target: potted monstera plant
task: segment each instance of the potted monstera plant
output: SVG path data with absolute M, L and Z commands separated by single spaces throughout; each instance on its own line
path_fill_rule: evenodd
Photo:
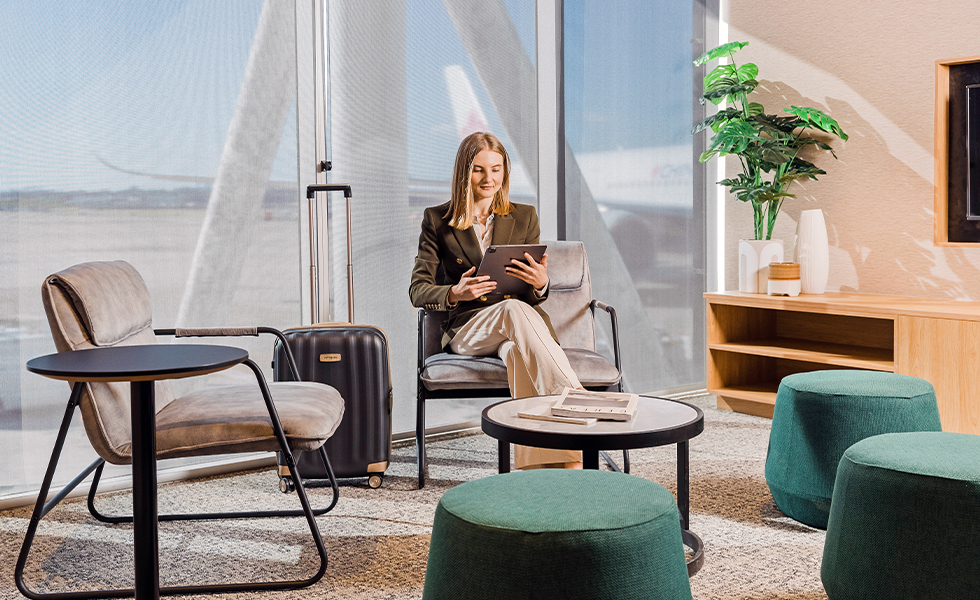
M 729 42 L 706 52 L 693 62 L 697 66 L 717 60 L 721 62 L 705 76 L 701 103 L 726 104 L 723 108 L 694 126 L 692 135 L 709 129 L 713 134 L 699 160 L 703 163 L 717 156 L 737 156 L 741 170 L 736 176 L 718 181 L 738 200 L 752 205 L 755 241 L 771 240 L 774 224 L 785 199 L 796 197 L 788 190 L 794 181 L 805 178 L 815 180 L 826 172 L 800 156 L 801 151 L 809 146 L 828 151 L 836 158 L 833 148 L 826 142 L 812 135 L 815 130 L 847 140 L 848 136 L 833 118 L 816 108 L 792 106 L 781 110 L 783 114 L 768 114 L 762 104 L 748 99 L 758 86 L 758 67 L 753 63 L 735 64 L 734 53 L 747 46 L 749 42 Z M 756 257 L 757 268 L 782 259 L 782 247 L 780 243 L 777 257 L 772 244 L 762 245 L 770 248 L 768 256 L 764 250 Z M 752 288 L 751 277 L 747 277 L 747 285 L 743 286 L 740 272 L 740 288 L 744 291 L 766 291 Z

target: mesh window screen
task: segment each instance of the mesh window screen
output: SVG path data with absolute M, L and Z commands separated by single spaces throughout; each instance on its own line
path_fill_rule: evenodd
M 389 337 L 395 398 L 393 430 L 414 430 L 417 329 L 417 313 L 409 301 L 408 290 L 424 208 L 448 202 L 453 163 L 459 141 L 473 131 L 491 131 L 500 138 L 517 164 L 513 169 L 511 193 L 514 201 L 536 205 L 536 92 L 534 64 L 534 0 L 480 2 L 425 0 L 374 2 L 331 0 L 328 5 L 331 181 L 350 183 L 355 197 L 352 216 L 355 321 L 381 326 Z M 329 242 L 331 250 L 330 291 L 331 313 L 336 321 L 347 320 L 345 225 L 342 198 L 330 206 Z M 437 402 L 427 409 L 427 427 L 475 420 L 486 401 Z
M 700 215 L 702 201 L 694 202 L 694 164 L 691 135 L 692 113 L 692 5 L 664 0 L 618 0 L 600 3 L 583 0 L 564 0 L 565 182 L 565 217 L 567 238 L 584 241 L 589 255 L 595 296 L 615 306 L 619 314 L 626 389 L 642 393 L 702 384 L 704 380 L 703 321 L 703 254 L 704 232 Z
M 127 2 L 11 0 L 0 6 L 4 32 L 0 39 L 0 393 L 0 496 L 38 488 L 69 393 L 68 385 L 25 372 L 24 363 L 32 357 L 54 352 L 39 293 L 43 277 L 73 264 L 95 260 L 127 260 L 141 272 L 151 292 L 156 327 L 260 324 L 284 327 L 300 323 L 299 187 L 297 183 L 295 8 L 293 2 L 235 1 Z M 76 417 L 57 478 L 64 482 L 95 458 Z M 272 340 L 241 342 L 261 366 L 271 361 Z M 225 375 L 228 379 L 248 378 L 247 371 Z

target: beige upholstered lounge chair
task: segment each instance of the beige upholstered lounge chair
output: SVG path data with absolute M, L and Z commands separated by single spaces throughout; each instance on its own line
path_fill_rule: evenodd
M 579 241 L 547 242 L 548 266 L 550 288 L 548 299 L 541 305 L 548 314 L 570 363 L 585 388 L 595 390 L 622 391 L 621 365 L 616 314 L 613 308 L 593 298 L 588 262 L 584 244 Z M 431 399 L 486 397 L 510 397 L 506 369 L 502 360 L 495 356 L 473 357 L 446 352 L 441 345 L 441 325 L 448 317 L 448 312 L 420 309 L 418 330 L 417 401 L 416 437 L 419 487 L 424 487 L 426 469 L 425 446 L 425 401 Z M 610 314 L 612 329 L 613 362 L 596 352 L 594 312 L 597 308 Z M 629 472 L 628 452 L 624 452 L 624 471 Z
M 209 387 L 175 398 L 167 381 L 155 382 L 158 459 L 262 451 L 282 452 L 291 465 L 293 451 L 318 451 L 330 472 L 323 444 L 333 433 L 343 417 L 344 401 L 335 389 L 319 383 L 299 382 L 292 357 L 280 332 L 270 328 L 153 330 L 150 297 L 142 278 L 132 266 L 122 261 L 82 263 L 48 277 L 42 285 L 43 302 L 57 351 L 68 352 L 87 348 L 154 344 L 156 335 L 205 336 L 276 334 L 287 350 L 287 359 L 296 382 L 266 384 L 260 369 L 250 359 L 245 362 L 257 376 L 257 384 Z M 132 522 L 132 517 L 102 515 L 95 507 L 94 498 L 104 463 L 131 464 L 129 383 L 86 383 L 72 394 L 39 498 L 46 497 L 76 402 L 80 409 L 87 435 L 100 458 L 46 504 L 39 500 L 15 570 L 18 587 L 28 598 L 46 597 L 28 589 L 23 581 L 23 571 L 38 521 L 90 473 L 96 472 L 89 495 L 89 509 L 94 517 L 105 522 Z M 330 511 L 337 502 L 337 482 L 332 479 L 333 497 L 329 507 L 313 510 L 309 505 L 301 480 L 292 476 L 303 510 L 208 514 L 160 515 L 158 520 L 306 516 L 320 557 L 320 568 L 312 577 L 298 581 L 245 583 L 161 589 L 161 594 L 239 591 L 304 587 L 318 581 L 326 570 L 326 552 L 313 515 Z M 100 593 L 50 594 L 62 598 L 98 597 Z M 103 594 L 119 595 L 120 590 L 104 590 Z M 281 433 L 288 444 L 278 442 Z

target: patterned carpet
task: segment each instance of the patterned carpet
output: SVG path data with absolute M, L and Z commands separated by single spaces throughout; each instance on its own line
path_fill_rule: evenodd
M 827 598 L 818 577 L 825 534 L 788 519 L 775 507 L 764 480 L 764 465 L 770 421 L 714 409 L 711 396 L 688 400 L 704 408 L 706 430 L 691 442 L 691 526 L 706 544 L 704 568 L 690 580 L 695 599 L 761 599 L 814 600 Z M 343 485 L 337 508 L 317 520 L 330 556 L 326 575 L 318 584 L 301 591 L 225 595 L 221 598 L 420 599 L 435 504 L 446 490 L 462 482 L 496 473 L 496 442 L 480 433 L 442 438 L 429 445 L 430 477 L 425 490 L 416 490 L 414 445 L 395 447 L 392 465 L 381 488 L 374 491 L 358 481 Z M 160 525 L 161 584 L 216 583 L 231 577 L 250 580 L 305 577 L 315 569 L 316 555 L 303 519 L 258 519 L 234 522 L 164 523 Z M 25 577 L 33 589 L 48 591 L 132 585 L 132 532 L 129 526 L 106 526 L 90 518 L 83 500 L 65 501 L 43 520 Z M 268 470 L 160 486 L 160 513 L 188 510 L 208 511 L 299 507 L 294 496 L 279 493 L 275 471 Z M 30 514 L 28 508 L 0 512 L 0 598 L 22 598 L 13 581 L 13 570 Z M 654 480 L 675 491 L 675 451 L 673 446 L 631 452 L 633 474 Z M 123 492 L 103 495 L 97 504 L 107 513 L 131 510 L 131 495 Z M 312 488 L 309 495 L 315 507 L 329 502 L 329 488 Z

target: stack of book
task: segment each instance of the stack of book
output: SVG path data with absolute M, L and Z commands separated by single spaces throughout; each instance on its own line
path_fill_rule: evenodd
M 569 388 L 565 388 L 558 400 L 552 405 L 544 405 L 519 412 L 518 416 L 524 418 L 584 425 L 589 426 L 600 420 L 628 421 L 632 419 L 637 407 L 638 395 L 629 393 L 587 391 Z

